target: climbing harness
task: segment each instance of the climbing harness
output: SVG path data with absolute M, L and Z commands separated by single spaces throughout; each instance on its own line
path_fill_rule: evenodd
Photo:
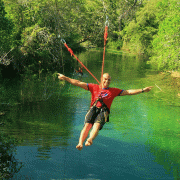
M 105 122 L 109 122 L 109 117 L 110 111 L 106 104 L 103 102 L 103 97 L 102 99 L 101 93 L 99 96 L 95 101 L 92 106 L 92 108 L 96 107 L 96 106 L 99 100 L 99 102 L 100 102 L 102 106 L 98 109 L 100 109 L 100 111 L 104 112 Z

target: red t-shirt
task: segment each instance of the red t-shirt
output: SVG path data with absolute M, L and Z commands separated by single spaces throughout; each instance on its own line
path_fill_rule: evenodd
M 90 84 L 92 83 L 88 84 L 88 88 L 91 93 L 92 97 L 91 95 L 91 107 L 95 101 L 96 101 L 99 96 L 102 97 L 103 101 L 107 106 L 109 109 L 109 111 L 114 98 L 119 95 L 123 92 L 123 90 L 116 88 L 109 88 L 111 87 L 104 89 L 100 89 L 99 85 L 95 84 Z M 98 100 L 97 106 L 96 104 L 97 107 L 101 107 L 101 104 Z

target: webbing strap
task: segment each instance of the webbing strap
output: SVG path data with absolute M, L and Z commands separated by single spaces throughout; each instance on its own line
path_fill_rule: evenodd
M 90 73 L 92 77 L 100 84 L 100 83 L 97 79 L 87 68 L 78 58 L 73 52 L 71 48 L 70 49 L 66 43 L 64 43 L 64 45 L 70 53 L 72 57 L 73 55 L 76 59 L 81 65 L 83 67 L 89 72 L 89 75 Z
M 104 68 L 105 52 L 106 44 L 108 33 L 108 27 L 106 24 L 104 34 L 104 46 L 103 57 L 102 66 L 101 79 L 101 83 L 102 81 Z
M 102 65 L 101 80 L 102 83 L 102 80 L 104 68 L 105 53 L 105 51 L 106 44 L 108 33 L 108 27 L 109 23 L 108 21 L 108 17 L 106 16 L 105 28 L 104 35 L 104 44 L 103 59 Z M 71 48 L 69 48 L 65 41 L 66 40 L 61 39 L 63 40 L 61 40 L 64 45 L 70 53 L 72 57 L 73 55 L 79 63 L 80 63 L 82 67 L 84 67 L 95 80 L 100 84 L 100 83 L 97 79 L 87 68 L 77 57 L 73 52 Z
M 103 102 L 103 99 L 98 97 L 95 102 L 94 102 L 92 106 L 96 106 L 98 101 L 102 104 L 102 108 L 105 108 L 108 112 L 110 115 L 110 111 L 106 104 Z

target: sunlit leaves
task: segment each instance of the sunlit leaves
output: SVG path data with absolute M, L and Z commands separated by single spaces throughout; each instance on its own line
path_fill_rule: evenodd
M 38 58 L 47 57 L 51 59 L 53 56 L 53 60 L 62 59 L 62 45 L 60 41 L 61 38 L 65 39 L 74 52 L 78 51 L 82 48 L 81 43 L 86 41 L 94 46 L 103 46 L 103 36 L 106 17 L 108 17 L 109 25 L 109 31 L 108 35 L 109 47 L 112 48 L 111 46 L 121 48 L 123 40 L 123 47 L 137 53 L 144 53 L 149 56 L 153 56 L 151 59 L 152 62 L 162 59 L 165 66 L 162 64 L 160 65 L 162 69 L 170 63 L 173 68 L 177 68 L 179 60 L 177 54 L 179 46 L 179 5 L 177 0 L 150 0 L 128 0 L 124 1 L 112 0 L 64 0 L 33 0 L 29 1 L 25 0 L 4 0 L 4 6 L 1 6 L 0 13 L 1 17 L 0 22 L 2 25 L 0 28 L 0 41 L 5 53 L 9 52 L 9 50 L 13 48 L 20 51 L 17 52 L 15 59 L 19 59 L 17 57 L 19 52 L 23 52 L 23 55 L 28 54 L 38 55 Z M 158 44 L 162 41 L 163 45 Z M 163 52 L 159 51 L 163 48 Z M 19 46 L 23 47 L 18 49 Z M 173 62 L 169 62 L 174 59 Z
M 180 49 L 180 39 L 179 35 L 180 29 L 180 25 L 179 12 L 180 14 L 178 2 L 175 0 L 171 0 L 173 1 L 169 1 L 168 5 L 164 6 L 168 9 L 166 9 L 167 14 L 164 20 L 160 22 L 158 34 L 154 37 L 154 39 L 152 43 L 153 47 L 153 51 L 154 53 L 151 59 L 150 63 L 157 66 L 158 69 L 175 70 L 180 68 L 180 59 L 179 55 Z M 162 3 L 167 4 L 167 0 L 161 1 L 161 5 L 164 4 Z
M 179 9 L 179 5 L 177 0 L 162 0 L 164 1 L 156 0 L 150 0 L 152 1 L 147 1 L 143 8 L 142 7 L 140 11 L 136 12 L 136 18 L 129 23 L 124 29 L 121 33 L 124 41 L 124 47 L 128 48 L 132 51 L 138 53 L 144 53 L 151 57 L 149 62 L 155 67 L 159 69 L 163 69 L 174 70 L 180 68 L 179 51 L 179 44 L 180 46 L 179 37 L 180 24 L 179 13 L 180 13 Z
M 5 11 L 5 7 L 3 2 L 4 1 L 0 0 L 0 54 L 1 56 L 3 52 L 6 52 L 11 43 L 7 43 L 10 39 L 10 34 L 11 36 L 13 26 L 12 22 L 7 16 L 7 12 Z

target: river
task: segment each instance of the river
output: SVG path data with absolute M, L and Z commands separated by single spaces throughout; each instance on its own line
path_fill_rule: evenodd
M 116 53 L 106 52 L 104 72 L 110 72 L 112 79 L 110 87 L 116 87 L 122 89 L 131 89 L 142 88 L 148 86 L 154 86 L 151 92 L 147 93 L 143 93 L 135 96 L 122 96 L 115 98 L 111 108 L 110 120 L 99 133 L 91 147 L 84 147 L 82 151 L 79 151 L 75 148 L 78 142 L 80 132 L 83 126 L 84 118 L 89 107 L 90 103 L 90 93 L 80 88 L 69 85 L 67 82 L 61 91 L 55 87 L 51 97 L 46 100 L 39 102 L 34 102 L 21 104 L 11 107 L 9 112 L 1 118 L 6 123 L 0 127 L 0 131 L 19 140 L 14 152 L 14 157 L 16 161 L 22 163 L 22 168 L 11 178 L 14 180 L 18 179 L 49 180 L 119 180 L 141 180 L 149 179 L 156 180 L 180 180 L 180 118 L 179 106 L 170 105 L 162 100 L 157 100 L 157 96 L 160 96 L 161 90 L 148 81 L 147 75 L 151 74 L 143 59 L 139 59 L 135 56 L 131 56 L 123 52 Z M 92 73 L 99 79 L 101 74 L 102 52 L 93 51 L 89 51 L 79 55 L 79 57 Z M 82 81 L 89 83 L 91 82 L 96 83 L 96 81 L 84 70 Z M 70 73 L 70 77 L 80 79 L 79 75 Z M 78 66 L 74 63 L 72 67 Z

